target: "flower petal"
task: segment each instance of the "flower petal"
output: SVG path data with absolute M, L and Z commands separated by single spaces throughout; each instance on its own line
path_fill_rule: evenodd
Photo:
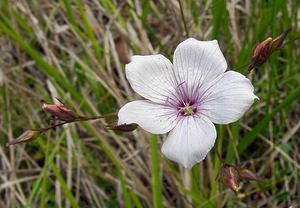
M 239 73 L 232 71 L 228 71 L 217 78 L 208 86 L 201 98 L 199 109 L 200 113 L 207 116 L 213 123 L 222 124 L 227 124 L 238 120 L 249 108 L 253 103 L 255 98 L 259 98 L 253 94 L 254 89 L 249 79 Z
M 188 95 L 192 95 L 205 83 L 207 83 L 213 80 L 218 76 L 225 72 L 227 68 L 227 63 L 222 53 L 216 40 L 210 41 L 199 41 L 193 38 L 189 38 L 178 45 L 175 51 L 173 60 L 175 76 L 178 83 L 185 83 L 184 86 L 188 87 L 186 91 Z
M 137 56 L 133 56 L 131 62 L 126 65 L 126 76 L 132 87 L 136 92 L 145 98 L 150 100 L 161 104 L 165 103 L 168 98 L 173 98 L 175 94 L 175 90 L 174 86 L 176 85 L 172 74 L 172 63 L 166 58 L 162 55 L 158 54 L 158 55 Z
M 194 164 L 203 160 L 214 145 L 216 137 L 216 130 L 212 122 L 204 116 L 200 117 L 189 116 L 180 120 L 174 128 L 169 134 L 167 138 L 162 147 L 162 153 L 169 159 L 173 161 L 177 162 L 181 164 L 187 168 L 191 168 Z
M 118 121 L 118 125 L 134 123 L 138 124 L 140 126 L 147 131 L 154 134 L 163 134 L 169 132 L 176 125 L 176 121 L 177 117 L 175 110 L 169 107 L 151 102 L 146 100 L 138 100 L 140 101 L 135 101 L 128 103 L 121 108 L 118 114 L 119 119 Z

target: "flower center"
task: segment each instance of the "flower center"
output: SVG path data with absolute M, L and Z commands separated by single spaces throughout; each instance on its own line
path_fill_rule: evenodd
M 181 111 L 183 116 L 189 116 L 195 113 L 196 109 L 195 107 L 187 105 L 187 107 L 186 105 L 183 109 L 182 107 L 182 111 Z

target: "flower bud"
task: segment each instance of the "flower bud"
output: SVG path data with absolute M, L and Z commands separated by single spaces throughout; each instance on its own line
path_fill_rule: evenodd
M 248 169 L 244 168 L 239 168 L 238 170 L 239 176 L 243 179 L 248 180 L 252 180 L 259 181 L 262 179 L 254 173 Z
M 248 70 L 250 71 L 254 68 L 261 66 L 262 64 L 266 62 L 270 55 L 281 46 L 288 33 L 292 30 L 291 29 L 290 27 L 289 29 L 280 34 L 279 36 L 274 39 L 273 39 L 270 37 L 265 40 L 262 42 L 257 44 L 253 51 L 251 59 L 251 63 Z
M 231 188 L 232 190 L 236 192 L 238 190 L 239 186 L 239 175 L 236 167 L 232 165 L 228 164 L 223 164 L 221 170 L 220 175 L 223 182 L 225 184 Z
M 284 40 L 288 34 L 291 30 L 291 28 L 288 29 L 280 34 L 280 35 L 273 40 L 272 45 L 272 51 L 277 50 L 282 44 Z
M 113 124 L 108 125 L 107 127 L 112 130 L 117 130 L 125 132 L 130 132 L 135 130 L 138 126 L 138 124 L 132 123 L 130 124 L 123 124 L 119 125 Z
M 21 134 L 18 138 L 14 140 L 9 142 L 8 145 L 13 145 L 25 142 L 27 142 L 31 141 L 35 139 L 37 135 L 37 132 L 35 131 L 29 130 L 27 130 Z
M 271 55 L 272 51 L 272 38 L 268 37 L 270 38 L 268 38 L 262 42 L 256 45 L 256 46 L 252 55 L 251 60 L 251 64 L 249 70 L 251 67 L 251 69 L 262 65 L 268 58 Z
M 51 114 L 57 118 L 57 119 L 65 121 L 71 121 L 77 118 L 77 117 L 74 111 L 68 108 L 64 105 L 63 104 L 57 105 L 53 105 L 44 103 L 42 106 L 43 109 L 47 112 Z

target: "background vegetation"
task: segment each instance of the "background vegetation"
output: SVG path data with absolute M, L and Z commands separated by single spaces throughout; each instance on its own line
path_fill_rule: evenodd
M 49 117 L 41 109 L 41 99 L 53 104 L 57 96 L 81 114 L 92 116 L 115 112 L 128 101 L 138 99 L 138 95 L 133 92 L 125 78 L 124 67 L 131 55 L 161 53 L 170 58 L 175 48 L 186 36 L 184 25 L 185 20 L 189 36 L 202 40 L 217 39 L 231 68 L 245 74 L 247 67 L 239 68 L 247 63 L 257 41 L 276 36 L 289 27 L 293 30 L 287 37 L 286 42 L 298 36 L 300 24 L 300 2 L 296 0 L 236 1 L 215 0 L 199 1 L 193 0 L 181 1 L 184 19 L 181 14 L 180 5 L 177 0 L 140 0 L 115 1 L 103 0 L 10 0 L 1 0 L 0 5 L 0 138 L 0 207 L 193 207 L 300 207 L 300 102 L 300 60 L 299 41 L 294 41 L 272 56 L 266 64 L 248 75 L 255 87 L 255 93 L 260 98 L 241 120 L 233 124 L 217 126 L 218 134 L 216 147 L 227 163 L 240 163 L 267 180 L 263 182 L 242 182 L 239 192 L 235 193 L 217 179 L 220 163 L 214 151 L 201 163 L 187 171 L 161 156 L 160 147 L 165 136 L 151 136 L 141 129 L 128 134 L 107 130 L 105 120 L 70 124 L 47 133 L 29 143 L 7 147 L 6 143 L 19 135 L 26 129 L 50 125 Z

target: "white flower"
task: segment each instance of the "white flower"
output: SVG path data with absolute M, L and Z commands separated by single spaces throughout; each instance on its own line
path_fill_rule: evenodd
M 167 139 L 162 147 L 162 153 L 171 160 L 179 163 L 188 168 L 192 167 L 194 164 L 203 160 L 214 145 L 216 137 L 216 130 L 213 123 L 220 124 L 227 124 L 238 120 L 252 104 L 256 97 L 253 92 L 254 89 L 250 81 L 246 77 L 239 73 L 232 71 L 225 72 L 227 65 L 226 61 L 220 49 L 216 40 L 210 41 L 198 41 L 192 38 L 189 38 L 178 45 L 175 51 L 172 64 L 168 59 L 161 55 L 133 56 L 131 62 L 126 65 L 126 76 L 132 87 L 136 92 L 146 99 L 131 102 L 122 107 L 118 114 L 118 125 L 124 124 L 135 123 L 147 131 L 156 134 L 163 134 L 169 132 Z

